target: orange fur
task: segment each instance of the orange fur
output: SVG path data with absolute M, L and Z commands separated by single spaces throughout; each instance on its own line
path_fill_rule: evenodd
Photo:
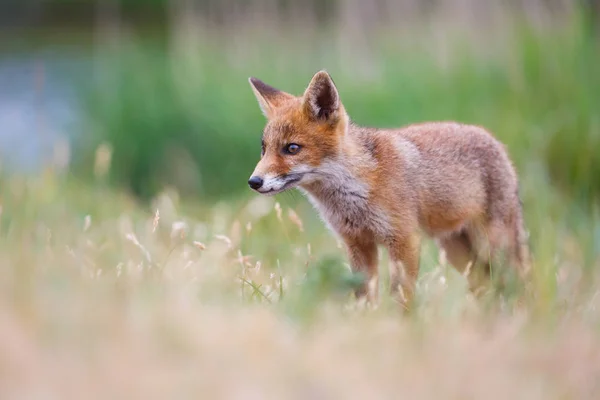
M 470 262 L 475 273 L 469 275 L 472 290 L 485 283 L 481 278 L 488 278 L 490 265 L 502 254 L 507 256 L 507 263 L 522 273 L 528 269 L 528 253 L 518 192 L 517 175 L 502 144 L 483 128 L 454 122 L 435 122 L 411 125 L 396 130 L 359 127 L 351 122 L 341 102 L 336 87 L 328 73 L 320 71 L 313 78 L 304 94 L 299 97 L 277 90 L 254 78 L 249 81 L 268 121 L 263 134 L 263 153 L 249 183 L 262 194 L 274 194 L 295 187 L 305 192 L 330 228 L 345 241 L 353 270 L 364 273 L 367 278 L 363 286 L 355 292 L 358 297 L 366 296 L 371 303 L 377 301 L 377 244 L 387 247 L 391 260 L 391 291 L 402 305 L 408 307 L 412 299 L 419 270 L 419 253 L 422 233 L 434 238 L 446 254 L 449 261 L 462 273 Z M 298 150 L 291 155 L 286 145 L 298 144 Z

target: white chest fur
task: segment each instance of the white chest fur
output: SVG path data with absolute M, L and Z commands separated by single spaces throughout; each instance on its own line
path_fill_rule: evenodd
M 367 234 L 371 234 L 378 238 L 385 237 L 389 232 L 389 223 L 385 213 L 370 201 L 370 189 L 367 184 L 357 179 L 344 167 L 330 164 L 319 168 L 319 181 L 313 183 L 303 190 L 318 211 L 321 217 L 328 225 L 330 229 L 343 236 L 355 236 Z

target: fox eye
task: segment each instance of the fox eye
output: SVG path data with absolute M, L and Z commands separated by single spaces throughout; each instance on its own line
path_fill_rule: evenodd
M 261 156 L 263 156 L 265 152 L 265 144 L 264 140 L 261 140 Z
M 301 147 L 300 145 L 294 143 L 290 143 L 284 147 L 284 153 L 288 154 L 293 155 L 298 153 Z

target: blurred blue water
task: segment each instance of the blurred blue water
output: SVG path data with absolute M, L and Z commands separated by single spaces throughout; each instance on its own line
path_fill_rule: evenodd
M 66 139 L 78 133 L 79 112 L 77 94 L 77 85 L 78 79 L 84 78 L 88 63 L 82 55 L 71 50 L 53 49 L 46 48 L 42 50 L 4 52 L 0 54 L 0 160 L 3 168 L 8 168 L 22 172 L 35 172 L 47 161 L 52 158 L 54 144 L 60 139 Z

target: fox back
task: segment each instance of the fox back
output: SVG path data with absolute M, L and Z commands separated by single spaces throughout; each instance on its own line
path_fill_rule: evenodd
M 483 128 L 454 122 L 434 122 L 412 125 L 398 129 L 378 129 L 361 127 L 351 122 L 340 100 L 336 86 L 327 72 L 321 71 L 314 75 L 304 94 L 299 97 L 281 91 L 251 77 L 250 84 L 267 119 L 263 135 L 261 158 L 248 182 L 251 188 L 262 194 L 271 195 L 296 187 L 306 194 L 330 228 L 345 242 L 353 270 L 366 276 L 365 282 L 355 294 L 375 303 L 378 293 L 378 276 L 377 245 L 384 245 L 390 253 L 391 265 L 390 270 L 392 295 L 407 308 L 412 298 L 419 268 L 420 239 L 424 235 L 434 238 L 452 265 L 467 275 L 473 292 L 485 287 L 494 264 L 524 275 L 528 268 L 528 254 L 518 189 L 517 175 L 504 147 L 493 135 Z

